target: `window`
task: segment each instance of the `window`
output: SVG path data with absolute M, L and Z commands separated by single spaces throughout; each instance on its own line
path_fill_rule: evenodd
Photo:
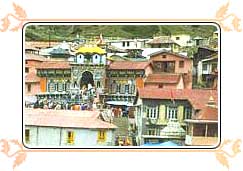
M 202 71 L 207 71 L 207 67 L 208 69 L 207 64 L 203 64 L 202 69 L 204 70 Z
M 191 119 L 192 115 L 192 109 L 189 107 L 185 107 L 184 110 L 184 119 Z
M 56 90 L 56 84 L 52 81 L 54 80 L 51 80 L 48 85 L 48 88 L 49 92 L 55 92 Z
M 176 37 L 176 40 L 180 40 L 180 37 Z
M 122 42 L 122 46 L 125 47 L 125 42 Z
M 131 46 L 130 45 L 130 42 L 127 42 L 127 47 Z
M 31 84 L 27 84 L 27 91 L 30 92 L 31 92 Z
M 65 85 L 65 91 L 69 91 L 70 90 L 70 86 L 71 84 L 69 80 L 68 80 Z
M 28 143 L 30 142 L 30 130 L 29 129 L 25 129 L 25 142 Z
M 64 91 L 64 84 L 60 82 L 57 84 L 57 90 L 60 92 Z
M 167 109 L 167 119 L 177 119 L 177 107 L 168 106 Z
M 128 94 L 129 92 L 129 85 L 125 85 L 125 94 Z
M 100 88 L 101 87 L 100 82 L 101 81 L 97 81 L 97 88 Z
M 163 84 L 159 84 L 158 88 L 159 86 L 159 88 L 163 88 Z
M 68 131 L 67 134 L 67 144 L 74 144 L 74 132 L 72 131 Z
M 218 71 L 217 70 L 217 64 L 215 63 L 216 64 L 212 64 L 212 72 Z
M 29 73 L 29 68 L 26 67 L 25 69 L 25 73 Z
M 162 55 L 162 58 L 166 58 L 166 55 Z
M 118 83 L 116 86 L 116 93 L 120 93 L 121 87 L 120 83 L 119 85 Z
M 184 68 L 184 61 L 179 61 L 179 68 Z
M 151 128 L 147 130 L 147 134 L 150 135 L 156 135 L 156 129 Z
M 104 130 L 99 130 L 98 133 L 98 137 L 97 138 L 98 142 L 105 142 L 106 140 L 106 131 Z
M 158 117 L 158 111 L 159 111 L 157 106 L 153 107 L 146 107 L 147 109 L 147 118 L 153 119 L 157 119 Z

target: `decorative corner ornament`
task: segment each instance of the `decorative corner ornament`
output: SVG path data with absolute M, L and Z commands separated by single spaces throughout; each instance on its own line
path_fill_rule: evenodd
M 230 31 L 234 31 L 241 32 L 242 30 L 241 26 L 240 25 L 241 20 L 240 18 L 235 15 L 237 14 L 232 13 L 228 13 L 228 9 L 230 4 L 228 0 L 228 2 L 226 4 L 221 6 L 216 13 L 216 19 L 217 21 L 224 31 L 228 32 Z
M 0 142 L 0 152 L 1 156 L 4 156 L 4 161 L 0 161 L 0 169 L 1 171 L 1 166 L 5 168 L 5 169 L 8 168 L 10 169 L 12 167 L 12 170 L 15 170 L 16 167 L 22 164 L 25 160 L 27 156 L 27 154 L 25 150 L 24 151 L 24 146 L 17 140 L 13 139 L 11 140 L 1 139 Z M 13 166 L 6 165 L 6 163 L 11 163 L 12 165 Z M 7 161 L 11 161 L 11 162 L 7 162 Z
M 227 139 L 229 140 L 224 140 L 223 142 L 217 151 L 215 152 L 216 158 L 220 163 L 222 165 L 228 169 L 228 170 L 230 169 L 230 165 L 229 160 L 231 158 L 235 158 L 238 154 L 239 153 L 241 152 L 240 146 L 242 141 L 240 140 L 242 139 L 232 140 L 231 140 Z M 226 148 L 225 148 L 227 145 L 231 147 L 232 148 L 227 148 L 227 150 L 230 149 L 230 151 L 226 151 Z
M 27 18 L 27 15 L 24 9 L 20 6 L 14 3 L 13 2 L 12 6 L 15 12 L 16 13 L 8 13 L 1 19 L 0 20 L 0 32 L 4 32 L 9 31 L 15 32 L 22 28 L 24 23 Z

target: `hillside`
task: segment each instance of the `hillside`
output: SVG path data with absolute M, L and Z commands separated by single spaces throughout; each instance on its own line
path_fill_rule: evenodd
M 36 40 L 43 41 L 51 40 L 56 41 L 62 41 L 66 40 L 66 41 L 75 39 L 77 35 L 84 37 L 92 37 L 100 35 L 101 32 L 104 37 L 111 37 L 134 38 L 149 38 L 155 35 L 160 35 L 183 34 L 189 34 L 193 37 L 197 36 L 208 37 L 217 29 L 213 26 L 205 25 L 149 25 L 29 25 L 26 29 L 25 37 L 27 41 L 32 41 Z

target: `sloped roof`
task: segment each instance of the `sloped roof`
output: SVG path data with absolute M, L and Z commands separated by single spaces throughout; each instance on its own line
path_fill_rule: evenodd
M 105 50 L 99 47 L 95 46 L 83 46 L 85 47 L 81 47 L 75 52 L 78 53 L 95 53 L 100 54 L 104 54 L 107 52 Z
M 214 107 L 211 107 L 206 105 L 203 109 L 198 112 L 200 113 L 197 113 L 194 117 L 193 115 L 192 119 L 201 120 L 218 120 L 218 108 Z
M 25 60 L 30 60 L 43 62 L 41 61 L 48 61 L 49 59 L 44 57 L 44 56 L 39 55 L 35 54 L 26 53 L 25 56 Z
M 97 111 L 84 111 L 64 110 L 60 110 L 40 109 L 34 109 L 26 108 L 25 111 L 25 125 L 42 126 L 58 127 L 75 128 L 83 128 L 94 129 L 98 128 L 105 129 L 111 129 L 118 128 L 113 124 L 108 122 L 102 121 L 102 120 L 98 118 L 99 112 Z
M 46 62 L 42 62 L 37 68 L 38 69 L 70 69 L 71 67 L 69 64 L 69 62 L 63 61 L 44 61 Z
M 161 37 L 157 37 L 152 40 L 146 43 L 151 44 L 178 44 L 168 36 L 159 36 Z
M 142 99 L 161 99 L 174 100 L 172 99 L 179 100 L 187 100 L 190 102 L 194 109 L 199 110 L 192 118 L 192 122 L 193 120 L 210 121 L 218 121 L 218 107 L 217 109 L 218 103 L 217 90 L 204 90 L 194 89 L 174 90 L 168 90 L 164 89 L 160 90 L 161 89 L 142 88 L 144 89 L 139 89 L 139 94 Z M 208 104 L 210 99 L 214 99 L 213 100 L 214 105 L 210 105 Z
M 146 62 L 136 61 L 115 61 L 111 63 L 108 69 L 113 70 L 143 70 L 147 68 L 150 64 L 150 62 L 144 61 Z
M 218 98 L 217 90 L 213 90 L 195 89 L 181 89 L 183 90 L 177 89 L 166 89 L 148 88 L 138 89 L 140 98 L 145 99 L 164 99 L 171 100 L 169 99 L 182 100 L 189 100 L 194 108 L 197 109 L 201 109 L 205 108 L 206 103 L 207 104 L 210 97 L 211 96 L 213 97 L 216 103 L 216 107 L 218 102 L 217 100 Z
M 151 57 L 150 59 L 152 59 L 153 55 L 154 56 L 161 54 L 169 54 L 180 58 L 192 60 L 190 58 L 181 54 L 170 52 L 165 50 L 161 50 L 156 52 L 155 52 L 151 54 L 148 55 Z
M 164 83 L 173 84 L 178 83 L 180 79 L 180 75 L 178 74 L 149 74 L 146 80 L 145 79 L 145 83 Z

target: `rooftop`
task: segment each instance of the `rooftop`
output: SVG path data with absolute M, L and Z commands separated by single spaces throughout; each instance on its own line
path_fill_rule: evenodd
M 100 54 L 104 54 L 107 52 L 105 50 L 99 47 L 95 46 L 83 46 L 85 47 L 81 47 L 75 52 L 78 53 L 95 53 Z
M 69 62 L 63 61 L 44 61 L 46 62 L 42 62 L 37 68 L 38 69 L 70 69 L 71 67 L 69 64 Z
M 164 99 L 169 100 L 173 99 L 178 100 L 189 100 L 192 105 L 195 109 L 205 109 L 206 106 L 211 95 L 215 100 L 216 105 L 217 107 L 218 100 L 217 102 L 218 97 L 217 90 L 213 90 L 193 89 L 185 89 L 181 90 L 177 89 L 167 89 L 147 88 L 142 88 L 144 89 L 139 89 L 139 94 L 140 98 L 145 99 Z
M 152 40 L 147 43 L 149 44 L 178 44 L 176 42 L 172 40 L 169 36 L 159 36 L 161 37 L 156 37 Z
M 147 68 L 150 64 L 150 62 L 144 61 L 146 62 L 136 61 L 115 61 L 111 63 L 108 69 L 113 70 L 143 70 Z
M 146 80 L 145 79 L 145 83 L 164 83 L 173 84 L 178 83 L 180 79 L 180 75 L 178 74 L 149 74 Z
M 117 128 L 115 125 L 108 122 L 103 121 L 97 117 L 99 116 L 99 111 L 84 111 L 64 110 L 60 110 L 40 109 L 34 109 L 26 108 L 25 111 L 25 125 L 32 126 L 45 126 L 56 127 L 77 128 L 81 128 L 94 129 L 98 128 L 107 129 L 112 129 Z
M 35 54 L 27 53 L 25 55 L 25 60 L 40 61 L 40 62 L 44 61 L 48 61 L 49 59 L 43 56 Z
M 162 50 L 155 52 L 151 54 L 148 55 L 151 57 L 156 56 L 162 54 L 166 54 L 173 55 L 173 56 L 186 59 L 190 59 L 190 58 L 181 54 L 170 52 L 166 50 Z

